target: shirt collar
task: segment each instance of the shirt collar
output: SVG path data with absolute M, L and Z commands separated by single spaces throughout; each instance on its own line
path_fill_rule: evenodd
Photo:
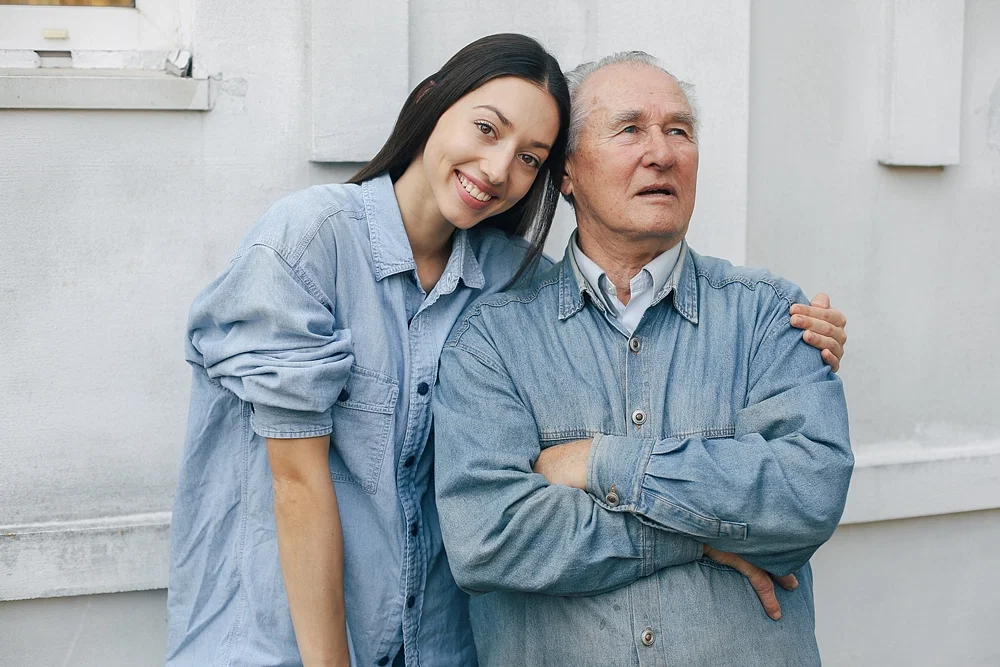
M 416 266 L 403 222 L 391 179 L 386 172 L 361 184 L 373 261 L 373 268 L 376 280 L 380 281 L 387 276 L 415 270 Z M 481 288 L 485 285 L 484 274 L 472 247 L 466 230 L 458 229 L 453 236 L 452 249 L 444 276 L 451 275 L 455 281 L 462 279 L 468 287 Z
M 654 281 L 654 295 L 651 306 L 655 305 L 669 294 L 673 293 L 673 305 L 679 313 L 693 324 L 698 324 L 697 271 L 694 260 L 694 254 L 684 241 L 657 257 L 644 268 L 649 269 L 651 264 L 658 263 L 650 272 Z M 584 293 L 588 293 L 601 311 L 607 308 L 598 287 L 592 285 L 579 260 L 589 261 L 599 272 L 598 277 L 605 272 L 581 252 L 577 252 L 576 232 L 574 231 L 567 246 L 560 268 L 559 285 L 559 320 L 567 319 L 584 307 Z
M 681 243 L 658 255 L 645 265 L 641 271 L 648 273 L 652 281 L 653 305 L 669 293 L 662 288 L 673 286 L 668 285 L 668 281 L 677 264 L 685 243 L 682 238 Z M 607 280 L 609 291 L 614 292 L 615 288 L 606 277 L 606 272 L 585 254 L 579 246 L 578 235 L 576 229 L 571 236 L 570 241 L 573 256 L 582 277 L 593 295 L 606 296 L 602 288 L 602 279 Z M 614 305 L 606 300 L 602 304 L 615 311 Z

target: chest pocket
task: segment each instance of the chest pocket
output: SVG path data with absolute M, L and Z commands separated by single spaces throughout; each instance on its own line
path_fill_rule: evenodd
M 376 492 L 380 473 L 388 443 L 393 432 L 394 412 L 398 394 L 398 382 L 383 374 L 354 365 L 346 385 L 332 409 L 333 429 L 331 435 L 330 464 L 332 480 L 356 484 L 371 494 Z

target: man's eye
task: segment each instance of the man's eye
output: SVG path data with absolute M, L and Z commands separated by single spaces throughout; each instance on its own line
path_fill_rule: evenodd
M 622 129 L 622 132 L 625 133 L 633 134 L 637 132 L 638 131 L 638 127 L 634 125 L 630 125 Z
M 495 134 L 495 130 L 492 125 L 484 121 L 476 121 L 475 123 L 478 128 L 483 135 L 491 136 Z
M 684 136 L 684 137 L 688 136 L 688 132 L 682 128 L 670 128 L 667 132 L 667 134 L 678 136 Z

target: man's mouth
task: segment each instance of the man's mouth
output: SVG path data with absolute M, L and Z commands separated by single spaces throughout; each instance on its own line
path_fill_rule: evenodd
M 664 185 L 655 185 L 644 188 L 638 192 L 638 196 L 676 196 L 675 191 L 670 186 Z

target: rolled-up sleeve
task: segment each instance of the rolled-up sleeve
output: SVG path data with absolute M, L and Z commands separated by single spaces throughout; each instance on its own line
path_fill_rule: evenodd
M 350 330 L 338 329 L 333 314 L 333 305 L 316 281 L 299 267 L 289 264 L 274 248 L 255 243 L 242 251 L 227 270 L 197 297 L 190 312 L 188 331 L 188 361 L 201 364 L 212 379 L 253 405 L 253 428 L 261 437 L 296 438 L 325 435 L 332 431 L 331 408 L 347 380 L 353 360 Z

